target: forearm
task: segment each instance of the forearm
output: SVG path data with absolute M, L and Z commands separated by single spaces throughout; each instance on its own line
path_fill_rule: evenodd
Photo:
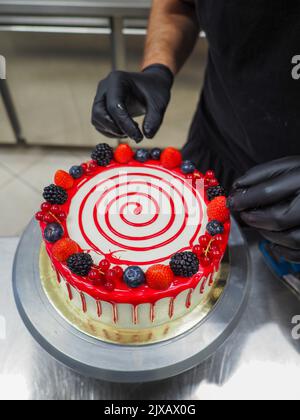
M 194 48 L 199 33 L 199 29 L 194 2 L 193 0 L 153 0 L 153 4 L 149 24 L 143 63 L 143 69 L 150 65 L 159 63 L 167 66 L 176 75 Z

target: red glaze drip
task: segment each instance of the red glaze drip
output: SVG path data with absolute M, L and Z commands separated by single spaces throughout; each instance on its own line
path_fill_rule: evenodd
M 191 307 L 192 297 L 194 290 L 195 289 L 190 289 L 190 290 L 187 296 L 186 303 L 186 308 L 189 309 Z
M 116 324 L 118 321 L 118 308 L 116 303 L 112 303 L 113 313 L 113 322 Z
M 153 304 L 150 304 L 150 319 L 152 323 L 155 321 L 155 303 L 151 303 Z
M 214 276 L 215 275 L 211 274 L 209 284 L 209 286 L 212 286 L 214 282 Z
M 97 308 L 97 314 L 100 319 L 101 317 L 103 312 L 102 310 L 102 306 L 101 301 L 97 300 L 96 302 Z
M 82 309 L 85 314 L 87 311 L 87 307 L 85 295 L 81 292 L 80 294 L 82 303 Z
M 57 280 L 58 284 L 61 284 L 61 279 L 59 273 L 57 269 L 55 269 Z
M 68 283 L 66 283 L 67 291 L 68 289 L 69 300 L 71 301 L 73 300 L 73 296 L 70 284 Z
M 174 306 L 175 298 L 171 298 L 170 300 L 169 309 L 169 315 L 170 319 L 172 319 L 174 315 Z
M 132 307 L 133 317 L 133 324 L 136 325 L 137 325 L 139 321 L 138 318 L 138 307 L 137 305 L 133 305 Z
M 205 277 L 202 282 L 200 289 L 200 294 L 204 294 L 206 286 L 208 281 L 208 277 Z

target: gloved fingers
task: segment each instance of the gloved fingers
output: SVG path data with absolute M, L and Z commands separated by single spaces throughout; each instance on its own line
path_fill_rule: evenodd
M 236 211 L 242 211 L 259 208 L 276 204 L 293 196 L 299 189 L 300 169 L 298 169 L 291 173 L 288 173 L 276 178 L 265 181 L 260 184 L 250 187 L 232 191 L 228 200 L 228 204 L 231 210 Z
M 296 169 L 300 169 L 300 156 L 296 156 L 292 157 L 288 157 L 270 162 L 266 164 L 259 165 L 255 167 L 250 170 L 243 176 L 234 182 L 233 187 L 235 189 L 243 188 L 252 186 L 263 182 L 281 175 L 285 173 L 288 173 Z
M 115 123 L 108 113 L 106 106 L 106 99 L 104 95 L 99 99 L 96 98 L 93 106 L 92 117 L 92 123 L 96 129 L 100 132 L 104 134 L 103 130 L 104 131 L 112 135 L 112 137 L 119 138 L 124 138 L 124 134 Z
M 286 260 L 292 263 L 300 263 L 300 249 L 298 250 L 291 249 L 286 247 L 284 247 L 277 245 L 273 245 L 272 250 L 277 257 L 279 258 L 283 257 Z
M 142 141 L 144 137 L 137 123 L 131 117 L 126 106 L 126 96 L 132 93 L 125 91 L 128 89 L 121 87 L 118 83 L 113 83 L 111 89 L 108 90 L 107 97 L 107 101 L 106 105 L 110 116 L 117 125 L 121 131 L 129 137 L 134 140 L 138 143 Z
M 258 229 L 262 229 L 270 231 L 281 231 L 288 230 L 300 225 L 300 199 L 297 197 L 293 202 L 281 203 L 270 207 L 242 212 L 241 211 L 240 215 L 243 221 L 250 226 Z M 299 202 L 299 205 L 296 203 Z
M 165 113 L 165 109 L 160 108 L 156 104 L 152 102 L 153 103 L 148 103 L 146 115 L 143 124 L 143 131 L 145 135 L 148 139 L 152 139 L 157 133 L 162 125 Z
M 260 229 L 259 231 L 264 238 L 277 245 L 295 250 L 300 250 L 300 228 L 298 229 L 293 229 L 280 232 L 273 232 L 265 230 Z

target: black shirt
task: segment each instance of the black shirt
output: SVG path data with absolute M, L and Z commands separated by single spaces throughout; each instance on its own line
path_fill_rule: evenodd
M 300 0 L 195 0 L 197 11 L 201 26 L 205 30 L 209 44 L 209 55 L 205 83 L 200 102 L 191 129 L 188 143 L 184 149 L 184 155 L 195 158 L 198 165 L 203 171 L 213 167 L 222 181 L 228 188 L 234 179 L 255 165 L 285 156 L 300 154 L 300 81 L 292 78 L 293 57 L 300 54 Z

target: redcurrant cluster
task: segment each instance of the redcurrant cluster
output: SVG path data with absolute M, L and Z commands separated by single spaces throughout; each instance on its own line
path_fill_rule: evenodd
M 35 216 L 36 220 L 42 222 L 47 223 L 47 224 L 56 222 L 60 224 L 61 224 L 61 222 L 65 221 L 67 217 L 66 213 L 62 210 L 61 206 L 57 205 L 53 205 L 49 203 L 46 202 L 41 205 L 41 211 L 37 212 Z
M 88 277 L 92 282 L 95 286 L 100 286 L 104 287 L 107 291 L 113 291 L 116 286 L 116 282 L 122 280 L 124 272 L 121 266 L 116 266 L 112 268 L 110 263 L 106 258 L 100 262 L 98 266 L 93 266 L 88 276 Z
M 199 238 L 199 245 L 194 245 L 193 252 L 198 256 L 201 267 L 206 267 L 219 263 L 223 254 L 224 243 L 224 239 L 222 235 L 217 235 L 213 237 L 207 234 L 204 235 Z
M 91 162 L 83 163 L 81 166 L 83 170 L 84 174 L 88 175 L 92 175 L 98 167 L 97 162 L 93 161 L 89 161 Z
M 208 170 L 210 171 L 207 171 L 204 177 L 204 185 L 205 189 L 212 188 L 210 187 L 215 187 L 219 185 L 219 181 L 216 178 L 214 171 Z

